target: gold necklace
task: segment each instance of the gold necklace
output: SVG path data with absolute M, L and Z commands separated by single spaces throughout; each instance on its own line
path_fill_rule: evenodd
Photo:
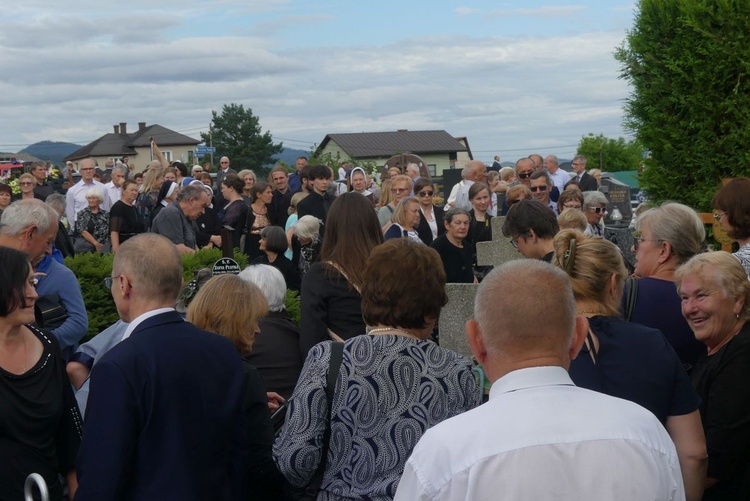
M 416 335 L 408 331 L 401 329 L 389 327 L 385 327 L 381 328 L 372 328 L 367 331 L 368 334 L 374 334 L 390 332 L 395 332 L 399 335 L 416 339 L 420 339 Z

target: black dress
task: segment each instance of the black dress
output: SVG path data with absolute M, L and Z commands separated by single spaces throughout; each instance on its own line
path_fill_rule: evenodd
M 260 332 L 255 338 L 251 353 L 245 357 L 261 374 L 266 386 L 266 390 L 276 392 L 286 399 L 290 398 L 295 387 L 304 362 L 299 350 L 300 329 L 291 319 L 286 311 L 276 312 L 272 311 L 258 321 Z
M 119 244 L 123 243 L 130 238 L 140 233 L 144 233 L 145 225 L 143 220 L 139 215 L 135 206 L 126 204 L 119 199 L 112 207 L 110 211 L 110 232 L 119 232 Z
M 312 265 L 310 269 L 303 278 L 301 287 L 300 352 L 304 359 L 312 347 L 319 342 L 330 339 L 328 329 L 345 340 L 357 335 L 364 334 L 366 326 L 362 317 L 361 306 L 361 296 L 345 277 L 329 264 L 319 262 Z
M 705 354 L 697 361 L 692 373 L 692 382 L 701 399 L 700 411 L 708 452 L 708 477 L 717 479 L 718 483 L 705 490 L 703 501 L 724 500 L 750 500 L 750 392 L 747 388 L 747 383 L 750 379 L 750 322 L 745 324 L 737 335 L 717 352 L 709 356 Z
M 448 283 L 474 283 L 473 265 L 472 267 L 474 253 L 473 246 L 464 240 L 464 247 L 462 248 L 456 246 L 449 241 L 447 236 L 443 233 L 429 245 L 437 251 L 441 258 L 446 274 Z
M 45 480 L 49 488 L 50 499 L 62 499 L 62 487 L 57 475 L 65 475 L 73 469 L 81 438 L 82 422 L 62 358 L 59 345 L 55 337 L 32 326 L 27 326 L 43 345 L 43 351 L 39 361 L 26 373 L 19 375 L 0 369 L 0 457 L 4 466 L 0 469 L 0 501 L 15 501 L 23 499 L 23 488 L 26 477 L 31 473 L 39 473 Z

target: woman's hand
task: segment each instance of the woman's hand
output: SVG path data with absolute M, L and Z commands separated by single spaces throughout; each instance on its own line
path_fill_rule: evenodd
M 284 403 L 285 399 L 275 392 L 267 392 L 268 406 L 270 411 L 272 412 L 278 409 L 280 405 Z

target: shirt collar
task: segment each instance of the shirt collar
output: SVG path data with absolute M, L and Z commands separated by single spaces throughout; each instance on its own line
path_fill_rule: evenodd
M 123 341 L 129 337 L 133 332 L 138 325 L 149 318 L 164 313 L 175 311 L 175 308 L 170 307 L 166 308 L 160 308 L 146 312 L 135 318 L 128 326 L 122 337 Z
M 575 386 L 568 373 L 563 367 L 557 366 L 544 366 L 520 369 L 510 372 L 493 383 L 490 392 L 490 399 L 499 397 L 501 394 L 526 389 L 545 386 Z

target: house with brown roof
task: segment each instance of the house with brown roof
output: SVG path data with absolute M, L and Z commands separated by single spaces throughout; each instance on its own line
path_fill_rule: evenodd
M 122 122 L 113 126 L 113 132 L 104 135 L 66 157 L 64 161 L 71 161 L 75 164 L 86 158 L 94 158 L 102 168 L 108 159 L 117 160 L 124 156 L 129 156 L 129 164 L 136 172 L 144 170 L 151 160 L 151 139 L 153 139 L 168 161 L 179 160 L 187 163 L 196 147 L 201 141 L 179 133 L 157 124 L 147 126 L 145 122 L 138 122 L 138 128 L 135 132 L 127 133 L 127 123 Z
M 408 153 L 417 155 L 424 160 L 431 176 L 441 176 L 443 171 L 452 168 L 463 168 L 464 163 L 473 158 L 466 138 L 455 138 L 444 130 L 420 131 L 398 130 L 394 132 L 372 132 L 327 134 L 316 150 L 316 155 L 329 153 L 334 156 L 339 155 L 342 161 L 349 160 L 356 164 L 358 160 L 363 161 L 373 161 L 381 167 L 391 156 Z

